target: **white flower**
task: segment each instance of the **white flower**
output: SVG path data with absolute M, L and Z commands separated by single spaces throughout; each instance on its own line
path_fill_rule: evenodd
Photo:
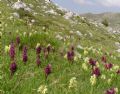
M 76 77 L 72 77 L 69 82 L 69 88 L 76 88 L 77 86 L 77 82 Z
M 41 94 L 46 94 L 47 92 L 47 86 L 46 85 L 42 85 L 38 88 L 37 92 Z
M 91 75 L 90 82 L 93 87 L 96 83 L 96 76 L 94 74 L 92 77 Z

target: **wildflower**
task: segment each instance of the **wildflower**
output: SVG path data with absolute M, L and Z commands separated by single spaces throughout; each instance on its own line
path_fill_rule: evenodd
M 5 46 L 5 53 L 8 53 L 10 49 L 10 44 L 9 46 Z
M 51 49 L 51 45 L 49 44 L 48 43 L 47 49 L 48 53 L 49 53 Z
M 46 60 L 48 57 L 48 52 L 47 48 L 44 48 L 44 56 Z
M 104 79 L 105 81 L 106 77 L 105 75 L 101 75 L 101 79 Z
M 37 56 L 37 58 L 36 63 L 39 68 L 40 63 L 41 65 L 40 56 Z
M 17 68 L 17 64 L 14 62 L 10 64 L 10 68 L 11 74 L 12 75 L 16 72 Z
M 44 68 L 46 79 L 48 76 L 51 72 L 51 64 L 48 64 L 45 69 Z
M 105 94 L 114 94 L 118 93 L 118 88 L 111 88 L 107 90 L 106 90 Z
M 113 64 L 111 63 L 106 63 L 105 66 L 105 68 L 110 70 L 113 66 Z
M 32 35 L 31 31 L 29 34 L 29 37 L 33 36 Z
M 2 32 L 0 32 L 0 38 L 2 36 Z
M 106 56 L 102 56 L 101 61 L 102 59 L 102 62 L 106 63 L 107 61 Z
M 115 73 L 120 74 L 120 70 L 119 70 Z
M 40 44 L 37 44 L 36 49 L 36 53 L 39 54 L 40 54 L 41 50 Z
M 21 37 L 17 36 L 16 41 L 16 42 L 19 46 L 20 42 L 20 38 Z
M 88 51 L 86 50 L 84 50 L 84 55 L 87 55 L 88 53 Z
M 15 54 L 15 50 L 14 43 L 11 43 L 9 53 L 11 59 L 14 60 Z
M 114 65 L 113 68 L 114 72 L 115 71 L 119 70 L 120 67 L 118 65 Z
M 99 67 L 100 66 L 98 61 L 97 63 L 96 61 L 96 66 Z
M 110 78 L 109 80 L 108 78 L 107 83 L 110 84 L 112 80 Z
M 23 56 L 22 54 L 23 60 L 23 62 L 27 62 L 28 58 L 27 53 L 27 48 L 28 47 L 24 46 L 23 51 Z
M 97 77 L 101 75 L 100 70 L 98 67 L 94 67 L 92 71 L 92 74 L 96 76 Z
M 96 83 L 96 75 L 92 75 L 90 79 L 90 82 L 93 87 Z
M 26 36 L 26 32 L 23 33 L 24 37 Z
M 86 63 L 89 62 L 89 58 L 87 57 L 85 58 L 84 59 L 85 64 Z
M 38 88 L 37 92 L 41 94 L 46 94 L 48 90 L 46 85 L 42 85 Z
M 85 63 L 83 63 L 82 66 L 83 69 L 87 71 L 88 69 L 87 64 Z
M 67 59 L 67 54 L 66 55 L 65 53 L 64 58 Z
M 72 77 L 69 82 L 69 88 L 76 88 L 77 86 L 77 82 L 76 77 Z
M 74 59 L 74 52 L 72 51 L 68 51 L 67 53 L 67 57 L 68 61 L 73 61 Z
M 89 60 L 89 64 L 93 66 L 97 65 L 96 64 L 96 61 L 91 58 Z

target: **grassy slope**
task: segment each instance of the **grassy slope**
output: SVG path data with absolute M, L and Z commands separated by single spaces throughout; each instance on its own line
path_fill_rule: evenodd
M 97 84 L 94 88 L 94 90 L 91 94 L 100 94 L 110 87 L 116 87 L 120 88 L 120 86 L 118 83 L 120 77 L 115 77 L 111 78 L 111 73 L 112 72 L 106 72 L 103 68 L 103 66 L 100 59 L 102 55 L 106 52 L 111 52 L 115 55 L 116 59 L 112 58 L 108 55 L 107 55 L 109 63 L 110 62 L 112 62 L 117 64 L 120 61 L 117 53 L 114 52 L 116 48 L 113 44 L 114 44 L 115 41 L 119 41 L 117 37 L 114 38 L 113 35 L 109 35 L 103 28 L 96 27 L 88 22 L 81 19 L 81 17 L 77 18 L 73 18 L 73 22 L 77 21 L 81 24 L 74 24 L 69 21 L 58 15 L 53 15 L 45 14 L 41 6 L 45 4 L 43 0 L 39 0 L 39 4 L 36 0 L 24 0 L 27 4 L 31 3 L 35 6 L 40 6 L 40 8 L 36 7 L 33 7 L 33 10 L 39 14 L 35 16 L 32 16 L 32 19 L 36 19 L 37 22 L 31 27 L 25 23 L 27 22 L 25 21 L 30 20 L 25 17 L 21 19 L 13 19 L 11 20 L 7 17 L 10 17 L 14 10 L 13 10 L 8 6 L 6 1 L 2 0 L 0 3 L 0 11 L 2 11 L 2 14 L 0 14 L 0 20 L 2 23 L 1 32 L 3 33 L 2 40 L 2 46 L 4 50 L 5 45 L 9 45 L 12 40 L 15 41 L 17 35 L 18 36 L 19 34 L 21 41 L 21 45 L 27 45 L 28 47 L 28 61 L 26 65 L 25 66 L 21 60 L 21 50 L 19 50 L 17 46 L 16 49 L 16 60 L 18 67 L 19 68 L 11 80 L 10 75 L 9 67 L 10 63 L 10 59 L 8 54 L 3 52 L 1 57 L 2 59 L 0 67 L 1 68 L 0 72 L 2 77 L 0 80 L 0 93 L 7 94 L 36 94 L 37 92 L 37 88 L 42 84 L 46 84 L 48 87 L 48 94 L 68 94 L 66 93 L 73 94 L 89 94 L 90 91 L 92 87 L 91 86 L 89 81 L 91 74 L 90 67 L 89 65 L 89 70 L 85 71 L 81 68 L 83 62 L 85 57 L 92 57 L 99 61 L 100 63 L 100 67 L 104 75 L 105 73 L 107 78 L 104 82 L 104 80 L 98 79 Z M 35 51 L 34 49 L 37 43 L 39 43 L 43 46 L 48 46 L 46 45 L 50 44 L 55 48 L 55 52 L 54 53 L 50 53 L 48 60 L 45 60 L 43 54 L 41 54 L 41 59 L 42 63 L 40 68 L 37 67 L 35 63 L 36 57 Z M 65 59 L 60 54 L 61 49 L 65 50 L 64 53 L 65 54 L 72 43 L 75 47 L 77 52 L 81 54 L 82 58 L 74 62 L 74 64 L 69 64 L 69 62 Z M 80 44 L 84 47 L 90 47 L 92 46 L 98 51 L 99 48 L 103 47 L 106 51 L 102 51 L 101 50 L 102 54 L 93 53 L 91 50 L 88 55 L 84 55 L 83 51 L 77 49 L 76 46 Z M 80 30 L 83 35 L 88 34 L 85 36 L 81 36 L 81 37 L 74 33 L 72 36 L 75 39 L 68 39 L 65 41 L 61 41 L 55 38 L 56 34 L 60 33 L 63 37 L 68 36 L 70 35 L 69 31 L 73 30 L 75 32 L 75 31 Z M 69 80 L 72 77 L 77 77 L 78 85 L 76 92 L 74 89 L 68 90 Z M 43 69 L 49 63 L 51 63 L 53 72 L 48 78 L 49 79 L 45 80 Z M 59 11 L 55 8 L 53 4 L 51 4 L 46 7 L 49 8 L 47 9 L 52 8 L 58 12 Z M 45 33 L 43 29 L 42 29 L 44 25 L 50 26 L 49 27 Z M 110 77 L 113 81 L 109 86 L 107 82 L 107 81 Z M 90 31 L 93 35 L 93 37 L 88 36 Z M 27 32 L 27 36 L 23 36 L 23 32 Z M 28 37 L 29 33 L 32 33 L 32 35 Z M 18 33 L 15 31 L 19 31 Z M 38 31 L 35 33 L 33 32 Z

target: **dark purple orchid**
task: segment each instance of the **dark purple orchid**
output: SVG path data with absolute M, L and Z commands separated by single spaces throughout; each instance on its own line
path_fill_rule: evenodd
M 67 57 L 68 61 L 73 61 L 74 59 L 74 51 L 68 51 L 67 53 Z
M 120 74 L 120 69 L 115 73 Z
M 93 66 L 96 66 L 96 61 L 91 58 L 89 60 L 89 64 Z
M 109 89 L 104 93 L 107 94 L 116 94 L 115 89 L 113 88 Z
M 50 44 L 47 46 L 47 48 L 48 54 L 50 52 L 52 48 Z
M 48 76 L 51 72 L 51 64 L 48 64 L 45 69 L 44 68 L 46 79 Z
M 17 36 L 16 41 L 16 42 L 19 46 L 20 42 L 20 38 L 21 37 Z
M 27 48 L 28 47 L 24 46 L 23 51 L 23 56 L 22 54 L 23 62 L 27 62 L 28 58 L 27 53 Z
M 102 62 L 106 63 L 107 61 L 106 56 L 102 56 L 101 61 L 102 59 Z
M 106 63 L 105 66 L 106 69 L 110 70 L 113 66 L 113 64 L 111 63 Z
M 38 54 L 36 61 L 37 66 L 39 67 L 41 63 L 40 58 L 40 56 Z
M 11 43 L 9 53 L 11 59 L 14 60 L 15 54 L 15 48 L 14 43 Z
M 44 48 L 44 56 L 46 60 L 48 57 L 48 53 L 49 55 L 47 48 Z
M 10 64 L 10 68 L 11 74 L 12 75 L 16 72 L 17 68 L 17 64 L 14 62 Z
M 39 45 L 36 49 L 36 54 L 40 54 L 41 52 L 41 47 Z
M 95 75 L 97 76 L 95 77 L 99 77 L 101 75 L 100 70 L 98 67 L 94 67 L 92 70 L 92 74 Z

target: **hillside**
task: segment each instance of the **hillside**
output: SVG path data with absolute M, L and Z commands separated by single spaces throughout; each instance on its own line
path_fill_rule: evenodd
M 91 13 L 81 14 L 82 16 L 87 17 L 87 18 L 97 22 L 100 23 L 105 19 L 107 19 L 109 23 L 109 26 L 112 27 L 113 31 L 116 31 L 120 33 L 120 28 L 119 30 L 120 26 L 120 20 L 119 22 L 120 18 L 120 13 L 111 13 L 113 12 L 109 13 L 111 12 L 105 12 L 107 13 L 93 14 Z
M 119 51 L 120 47 L 120 43 L 119 34 L 111 34 L 107 32 L 106 28 L 91 23 L 88 19 L 78 15 L 69 11 L 64 10 L 55 4 L 51 1 L 47 0 L 24 0 L 20 1 L 14 0 L 0 0 L 0 40 L 1 46 L 0 51 L 1 49 L 0 58 L 0 94 L 46 94 L 46 92 L 49 94 L 102 94 L 105 92 L 109 92 L 109 89 L 112 89 L 115 93 L 120 87 L 119 83 L 120 75 L 120 67 L 119 69 L 120 55 Z

